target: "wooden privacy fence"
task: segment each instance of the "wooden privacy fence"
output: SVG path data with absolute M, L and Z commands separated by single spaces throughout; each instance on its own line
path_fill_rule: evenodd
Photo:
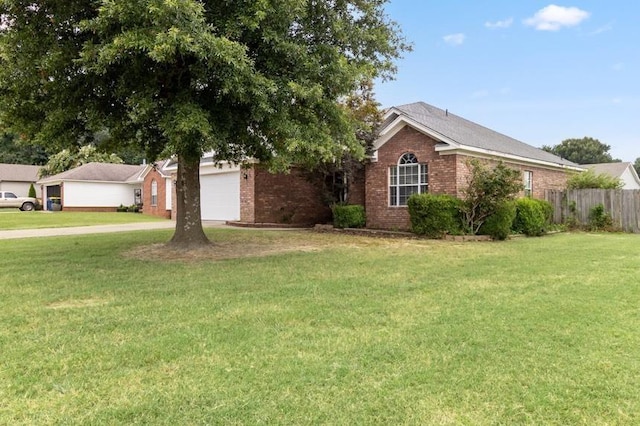
M 592 208 L 600 204 L 604 206 L 605 211 L 611 215 L 614 226 L 627 232 L 640 233 L 640 190 L 581 189 L 576 190 L 547 190 L 545 194 L 546 200 L 550 202 L 554 208 L 553 222 L 558 224 L 573 220 L 582 225 L 589 225 L 589 214 Z

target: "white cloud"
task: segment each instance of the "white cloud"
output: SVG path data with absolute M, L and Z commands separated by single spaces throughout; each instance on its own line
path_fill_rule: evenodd
M 613 25 L 612 23 L 608 23 L 608 24 L 598 28 L 590 33 L 592 36 L 604 33 L 612 30 L 613 29 Z
M 514 20 L 511 17 L 507 19 L 502 21 L 490 22 L 485 22 L 485 27 L 491 29 L 501 29 L 508 28 L 512 25 Z
M 457 34 L 452 34 L 444 36 L 443 39 L 446 43 L 452 46 L 458 46 L 463 44 L 466 38 L 464 34 L 462 33 L 455 33 Z
M 578 25 L 590 16 L 590 13 L 575 7 L 565 7 L 554 5 L 552 4 L 538 11 L 533 17 L 529 18 L 524 21 L 524 25 L 535 27 L 535 29 L 543 31 L 557 31 L 565 27 L 572 27 Z

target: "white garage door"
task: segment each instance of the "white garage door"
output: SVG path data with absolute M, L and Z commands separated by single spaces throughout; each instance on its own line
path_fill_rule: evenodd
M 233 171 L 233 172 L 208 175 L 203 175 L 200 177 L 201 185 L 201 207 L 203 220 L 240 220 L 240 171 Z

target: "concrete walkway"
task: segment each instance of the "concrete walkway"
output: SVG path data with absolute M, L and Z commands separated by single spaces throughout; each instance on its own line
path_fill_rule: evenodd
M 13 239 L 43 237 L 73 235 L 96 234 L 144 230 L 163 229 L 171 229 L 175 228 L 175 221 L 164 221 L 162 222 L 146 222 L 127 224 L 86 226 L 72 227 L 49 228 L 33 229 L 7 230 L 0 231 L 0 240 L 7 239 Z M 203 221 L 203 227 L 226 227 L 225 222 L 221 221 Z

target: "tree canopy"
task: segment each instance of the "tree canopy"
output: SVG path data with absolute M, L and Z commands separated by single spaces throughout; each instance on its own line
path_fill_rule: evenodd
M 610 145 L 605 144 L 596 139 L 589 137 L 584 137 L 579 139 L 569 139 L 563 140 L 560 144 L 553 146 L 543 146 L 542 149 L 578 164 L 592 164 L 616 162 L 620 162 L 621 160 L 612 158 L 611 154 L 609 153 Z
M 124 161 L 115 154 L 107 154 L 98 152 L 95 146 L 91 145 L 87 145 L 77 149 L 65 149 L 51 156 L 40 172 L 41 176 L 51 176 L 91 162 L 96 162 L 122 164 Z
M 613 176 L 602 173 L 597 174 L 594 170 L 590 169 L 584 172 L 574 174 L 567 180 L 567 189 L 620 189 L 624 186 L 622 180 Z
M 43 147 L 35 145 L 29 145 L 22 143 L 16 135 L 9 133 L 2 133 L 0 136 L 0 163 L 15 164 L 38 165 L 44 165 L 48 159 L 48 155 Z
M 396 59 L 408 48 L 397 25 L 384 14 L 385 0 L 265 0 L 243 1 L 198 0 L 51 0 L 44 2 L 5 0 L 0 3 L 0 124 L 35 142 L 60 149 L 92 142 L 93 135 L 106 129 L 120 146 L 132 145 L 144 148 L 150 161 L 161 155 L 178 157 L 177 202 L 178 217 L 173 242 L 186 245 L 207 243 L 200 222 L 198 163 L 202 153 L 213 149 L 219 161 L 239 162 L 249 157 L 271 164 L 272 168 L 285 169 L 294 162 L 332 160 L 347 151 L 362 157 L 365 147 L 356 137 L 358 118 L 340 103 L 364 81 L 394 76 Z

